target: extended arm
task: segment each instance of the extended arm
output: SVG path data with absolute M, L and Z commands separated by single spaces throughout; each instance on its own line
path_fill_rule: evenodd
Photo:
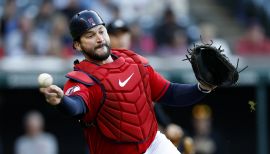
M 46 99 L 47 102 L 52 105 L 57 107 L 60 110 L 66 114 L 72 116 L 77 116 L 83 114 L 87 112 L 87 108 L 86 105 L 83 100 L 80 96 L 65 96 L 61 88 L 55 85 L 51 85 L 50 87 L 44 88 L 40 88 L 40 90 L 44 95 Z
M 189 85 L 191 84 L 186 84 L 170 83 L 169 87 L 165 93 L 159 100 L 158 102 L 161 102 L 167 105 L 172 106 L 186 106 L 191 105 L 200 101 L 208 92 L 201 89 L 201 87 L 197 84 Z
M 75 116 L 85 114 L 87 112 L 87 108 L 86 105 L 83 100 L 80 96 L 64 96 L 61 101 L 57 106 L 58 109 L 64 113 L 71 116 Z

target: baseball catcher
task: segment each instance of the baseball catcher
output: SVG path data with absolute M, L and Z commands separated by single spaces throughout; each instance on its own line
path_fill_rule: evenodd
M 214 73 L 216 70 L 209 67 L 205 68 L 209 73 L 202 74 L 203 68 L 197 66 L 209 66 L 207 59 L 214 58 L 215 54 L 204 54 L 205 47 L 201 49 L 195 49 L 194 57 L 188 58 L 192 63 L 194 60 L 194 68 L 198 69 L 199 83 L 189 84 L 172 83 L 156 71 L 155 71 L 146 58 L 128 49 L 112 49 L 110 38 L 102 18 L 94 10 L 84 10 L 75 14 L 71 19 L 69 26 L 70 32 L 73 39 L 73 48 L 84 56 L 83 60 L 74 62 L 74 70 L 66 74 L 67 80 L 62 90 L 59 86 L 53 85 L 40 89 L 49 104 L 54 106 L 65 114 L 75 118 L 83 124 L 84 135 L 91 154 L 165 154 L 181 154 L 171 141 L 163 134 L 158 130 L 158 126 L 153 107 L 153 102 L 158 103 L 166 102 L 166 105 L 181 107 L 194 104 L 198 102 L 208 94 L 216 86 L 228 82 L 227 78 L 232 78 L 234 83 L 238 78 L 238 74 L 229 68 L 225 78 L 219 79 L 222 74 Z M 198 50 L 200 54 L 195 54 Z

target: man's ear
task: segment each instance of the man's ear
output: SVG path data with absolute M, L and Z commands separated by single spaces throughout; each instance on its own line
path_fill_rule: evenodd
M 78 50 L 76 51 L 81 51 L 82 50 L 79 42 L 78 41 L 74 41 L 73 44 L 74 49 Z

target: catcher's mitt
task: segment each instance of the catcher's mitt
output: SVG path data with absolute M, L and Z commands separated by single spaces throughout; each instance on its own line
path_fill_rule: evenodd
M 237 65 L 236 67 L 232 65 L 228 58 L 223 54 L 223 50 L 219 49 L 222 47 L 217 48 L 212 46 L 212 44 L 205 44 L 201 45 L 194 45 L 194 48 L 188 50 L 189 56 L 187 54 L 186 57 L 188 58 L 183 60 L 189 60 L 192 66 L 195 76 L 200 83 L 207 85 L 211 87 L 216 86 L 228 86 L 236 84 L 238 80 L 239 76 L 239 72 L 240 72 L 245 69 L 245 68 L 238 72 L 237 69 L 239 60 L 237 61 Z

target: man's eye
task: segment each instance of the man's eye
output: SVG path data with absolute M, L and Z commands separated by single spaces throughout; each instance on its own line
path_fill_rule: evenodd
M 87 38 L 91 38 L 95 35 L 93 34 L 87 34 L 86 36 Z

